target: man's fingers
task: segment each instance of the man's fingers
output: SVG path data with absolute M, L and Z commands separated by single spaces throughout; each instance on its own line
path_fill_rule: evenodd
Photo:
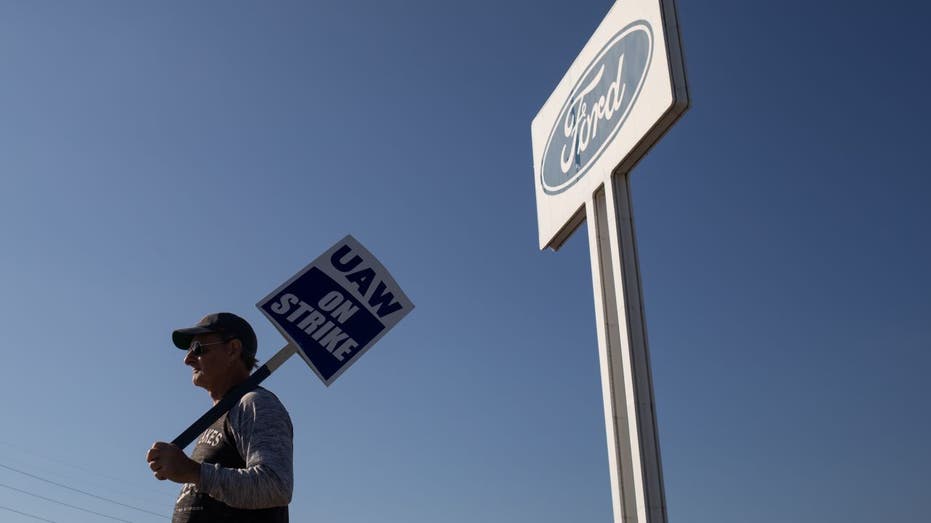
M 151 461 L 159 459 L 159 458 L 165 449 L 173 446 L 169 443 L 158 441 L 152 444 L 152 447 L 146 452 L 146 461 Z
M 159 441 L 154 443 L 150 449 L 146 452 L 146 460 L 155 477 L 160 480 L 170 479 L 174 481 L 178 481 L 179 473 L 187 457 L 182 450 L 173 444 Z
M 172 444 L 164 442 L 159 441 L 154 443 L 153 444 L 150 450 L 151 451 L 159 451 L 167 449 L 174 447 Z

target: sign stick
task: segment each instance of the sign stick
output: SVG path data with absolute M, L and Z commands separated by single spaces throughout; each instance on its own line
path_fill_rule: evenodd
M 614 522 L 666 523 L 667 519 L 646 328 L 629 185 L 629 173 L 613 173 L 586 203 L 588 228 L 605 417 Z
M 253 372 L 250 377 L 229 391 L 222 399 L 171 442 L 175 446 L 184 449 L 202 433 L 227 412 L 247 393 L 255 388 L 275 370 L 297 351 L 296 347 L 289 343 L 279 351 L 263 365 Z

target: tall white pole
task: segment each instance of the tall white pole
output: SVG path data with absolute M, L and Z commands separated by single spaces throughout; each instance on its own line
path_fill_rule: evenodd
M 613 510 L 615 523 L 666 523 L 667 519 L 644 310 L 629 185 L 629 173 L 616 173 L 609 177 L 586 203 L 601 375 L 602 379 Z

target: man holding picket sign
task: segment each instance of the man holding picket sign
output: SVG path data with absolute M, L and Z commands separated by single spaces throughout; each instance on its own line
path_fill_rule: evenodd
M 264 388 L 256 387 L 242 396 L 230 410 L 214 422 L 200 437 L 190 458 L 177 445 L 157 441 L 147 453 L 147 460 L 157 479 L 167 479 L 184 484 L 174 510 L 172 523 L 188 523 L 214 521 L 246 521 L 260 523 L 288 522 L 288 509 L 293 487 L 293 428 L 288 413 L 276 396 Z M 193 384 L 207 390 L 215 405 L 231 390 L 247 381 L 256 362 L 257 341 L 253 329 L 245 320 L 231 313 L 222 312 L 206 316 L 194 327 L 175 330 L 172 335 L 174 345 L 187 352 L 183 362 L 192 368 Z
M 247 523 L 286 522 L 293 489 L 293 429 L 287 412 L 275 396 L 258 385 L 296 352 L 328 387 L 415 307 L 381 263 L 349 234 L 260 301 L 255 305 L 289 342 L 254 372 L 257 343 L 254 331 L 245 320 L 231 313 L 209 314 L 194 327 L 173 331 L 172 342 L 187 353 L 183 362 L 193 368 L 192 382 L 208 391 L 215 405 L 170 443 L 156 442 L 145 457 L 156 478 L 185 483 L 175 508 L 173 523 L 219 521 Z M 197 445 L 190 459 L 182 450 L 197 438 Z

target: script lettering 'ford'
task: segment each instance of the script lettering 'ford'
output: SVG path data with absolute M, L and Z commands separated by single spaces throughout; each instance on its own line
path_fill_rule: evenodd
M 544 150 L 541 172 L 543 190 L 549 194 L 557 194 L 564 191 L 581 179 L 619 131 L 639 95 L 648 71 L 653 49 L 653 33 L 647 21 L 637 21 L 620 30 L 599 53 L 580 78 L 562 109 Z

